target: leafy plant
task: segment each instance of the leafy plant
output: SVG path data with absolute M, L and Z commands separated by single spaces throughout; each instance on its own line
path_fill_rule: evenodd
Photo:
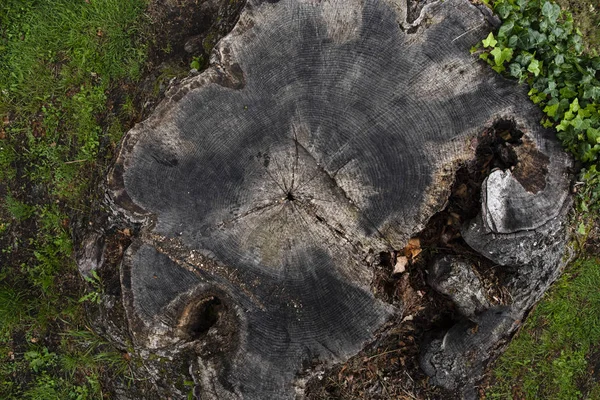
M 99 276 L 95 270 L 91 270 L 90 275 L 84 277 L 85 281 L 89 283 L 93 287 L 89 292 L 79 299 L 79 303 L 88 301 L 97 304 L 101 303 L 103 290 L 102 289 L 102 284 Z
M 208 62 L 204 56 L 200 55 L 201 56 L 193 57 L 189 68 L 194 69 L 199 71 L 203 69 L 207 66 Z
M 480 52 L 479 57 L 489 63 L 494 70 L 527 83 L 530 87 L 529 95 L 532 101 L 540 106 L 546 115 L 542 122 L 545 127 L 555 127 L 564 146 L 579 160 L 591 165 L 599 160 L 600 146 L 600 78 L 598 71 L 600 67 L 600 56 L 584 54 L 583 42 L 579 31 L 575 28 L 571 14 L 563 11 L 556 3 L 544 0 L 494 0 L 493 9 L 501 18 L 503 22 L 497 33 L 492 33 L 481 43 L 481 47 L 472 49 L 472 52 Z
M 35 372 L 40 372 L 48 368 L 56 366 L 57 362 L 57 355 L 54 353 L 49 351 L 47 347 L 43 347 L 42 349 L 38 350 L 32 350 L 25 353 L 25 358 L 30 364 L 30 368 Z

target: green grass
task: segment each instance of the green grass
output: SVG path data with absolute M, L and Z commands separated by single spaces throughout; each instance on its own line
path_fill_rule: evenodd
M 600 263 L 598 259 L 580 259 L 572 265 L 531 313 L 521 330 L 511 343 L 508 349 L 497 362 L 493 374 L 496 383 L 488 390 L 486 399 L 566 399 L 591 398 L 586 396 L 592 393 L 600 394 L 600 385 L 589 378 L 588 358 L 591 352 L 600 352 Z
M 130 97 L 125 96 L 125 106 L 117 114 L 113 108 L 112 94 L 140 78 L 146 55 L 145 45 L 141 39 L 148 23 L 144 17 L 145 0 L 1 0 L 0 5 L 0 328 L 0 399 L 94 399 L 103 397 L 102 379 L 121 378 L 128 362 L 118 352 L 87 329 L 84 304 L 78 301 L 83 294 L 73 257 L 72 226 L 86 223 L 93 213 L 95 198 L 99 195 L 97 185 L 110 156 L 110 150 L 121 138 L 132 109 Z

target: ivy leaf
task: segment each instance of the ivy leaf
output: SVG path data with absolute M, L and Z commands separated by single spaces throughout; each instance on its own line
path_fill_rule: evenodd
M 494 61 L 496 65 L 496 66 L 500 66 L 504 64 L 504 62 L 507 62 L 511 60 L 513 54 L 513 50 L 510 48 L 505 48 L 501 49 L 500 47 L 496 47 L 490 52 L 494 57 Z
M 527 69 L 529 72 L 533 73 L 536 77 L 540 74 L 541 70 L 541 62 L 534 58 L 533 58 L 530 63 Z
M 600 130 L 598 129 L 593 128 L 589 127 L 587 130 L 587 137 L 589 142 L 592 143 L 600 143 Z
M 558 102 L 552 105 L 547 105 L 543 110 L 547 115 L 551 117 L 555 117 L 558 110 L 559 105 Z
M 509 67 L 509 71 L 510 75 L 516 78 L 520 79 L 522 76 L 522 67 L 517 63 L 513 63 L 515 62 L 511 63 Z
M 555 124 L 552 121 L 546 118 L 542 121 L 542 126 L 546 128 L 549 128 L 553 126 Z
M 567 86 L 567 87 L 562 88 L 559 92 L 560 92 L 561 97 L 569 99 L 575 97 L 577 94 L 577 92 Z
M 528 66 L 532 59 L 533 59 L 533 55 L 532 54 L 525 51 L 522 51 L 515 59 L 515 61 L 520 63 L 523 67 Z
M 501 3 L 496 3 L 494 7 L 494 11 L 499 15 L 501 19 L 505 20 L 513 10 L 513 6 L 507 2 L 499 2 Z
M 576 97 L 570 105 L 569 110 L 573 112 L 577 112 L 580 108 L 579 102 L 577 97 Z
M 497 42 L 497 41 L 494 37 L 493 33 L 491 32 L 490 32 L 487 38 L 482 41 L 483 45 L 487 48 L 496 46 Z
M 589 86 L 585 89 L 583 97 L 585 98 L 592 99 L 593 99 L 597 101 L 600 100 L 600 87 L 596 86 Z
M 542 7 L 542 15 L 552 22 L 552 23 L 556 23 L 557 20 L 560 14 L 560 8 L 561 7 L 556 4 L 551 3 L 550 1 L 546 1 Z
M 508 21 L 504 21 L 498 32 L 498 38 L 502 39 L 502 38 L 507 38 L 512 31 L 514 27 L 514 21 L 510 20 L 506 20 Z
M 565 119 L 560 122 L 560 123 L 556 128 L 556 129 L 558 132 L 562 131 L 566 131 L 569 125 L 569 121 Z
M 555 56 L 554 61 L 556 65 L 560 65 L 564 63 L 564 55 L 559 53 Z

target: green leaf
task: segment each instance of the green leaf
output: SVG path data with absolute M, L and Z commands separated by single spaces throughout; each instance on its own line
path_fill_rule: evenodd
M 509 71 L 510 75 L 516 78 L 520 79 L 522 76 L 522 67 L 517 63 L 511 63 L 509 67 Z
M 573 90 L 569 87 L 565 87 L 559 91 L 561 97 L 569 99 L 574 97 L 577 96 L 577 92 Z
M 587 137 L 589 142 L 592 143 L 597 144 L 595 143 L 600 143 L 600 129 L 597 129 L 589 127 L 588 129 L 587 127 Z
M 541 70 L 541 66 L 542 62 L 538 61 L 537 59 L 533 58 L 530 63 L 527 69 L 529 72 L 533 73 L 536 77 L 540 74 Z
M 546 1 L 542 7 L 542 15 L 552 22 L 552 23 L 556 23 L 557 20 L 560 14 L 560 6 L 549 1 Z
M 584 98 L 593 99 L 596 101 L 600 101 L 600 87 L 596 86 L 587 86 L 584 92 L 583 96 Z
M 482 42 L 484 46 L 484 47 L 488 48 L 489 47 L 494 47 L 497 43 L 497 41 L 494 37 L 493 33 L 491 32 L 490 32 L 486 39 L 485 38 Z
M 494 7 L 494 11 L 499 15 L 501 19 L 505 20 L 513 10 L 513 6 L 510 4 L 506 2 L 497 2 Z
M 578 98 L 575 98 L 571 104 L 570 105 L 569 110 L 573 112 L 577 112 L 580 108 Z
M 577 231 L 577 233 L 581 235 L 585 235 L 587 230 L 586 227 L 586 226 L 583 222 L 579 224 Z
M 542 126 L 546 128 L 549 128 L 553 126 L 555 124 L 552 121 L 546 118 L 542 121 Z
M 562 120 L 558 126 L 557 125 L 556 129 L 558 132 L 562 131 L 566 131 L 569 125 L 569 121 L 567 120 Z
M 513 54 L 513 50 L 510 48 L 505 48 L 501 49 L 500 47 L 496 47 L 490 52 L 494 57 L 494 62 L 496 66 L 500 66 L 504 64 L 504 62 L 507 62 L 511 60 Z
M 547 105 L 543 110 L 547 115 L 551 117 L 555 117 L 559 106 L 559 104 L 558 103 L 551 105 Z
M 508 21 L 504 21 L 498 32 L 498 38 L 502 39 L 508 37 L 511 33 L 514 27 L 514 21 L 512 20 L 506 20 Z

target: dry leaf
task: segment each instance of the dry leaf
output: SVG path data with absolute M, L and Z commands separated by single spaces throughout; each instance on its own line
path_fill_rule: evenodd
M 421 252 L 422 250 L 420 244 L 420 239 L 418 238 L 411 238 L 408 243 L 406 247 L 404 249 L 404 255 L 408 258 L 413 259 L 417 257 Z
M 396 263 L 394 267 L 393 274 L 400 274 L 406 271 L 406 266 L 408 263 L 408 258 L 404 256 L 398 256 L 396 259 Z
M 413 315 L 409 315 L 405 317 L 404 317 L 401 322 L 412 321 L 414 319 Z

